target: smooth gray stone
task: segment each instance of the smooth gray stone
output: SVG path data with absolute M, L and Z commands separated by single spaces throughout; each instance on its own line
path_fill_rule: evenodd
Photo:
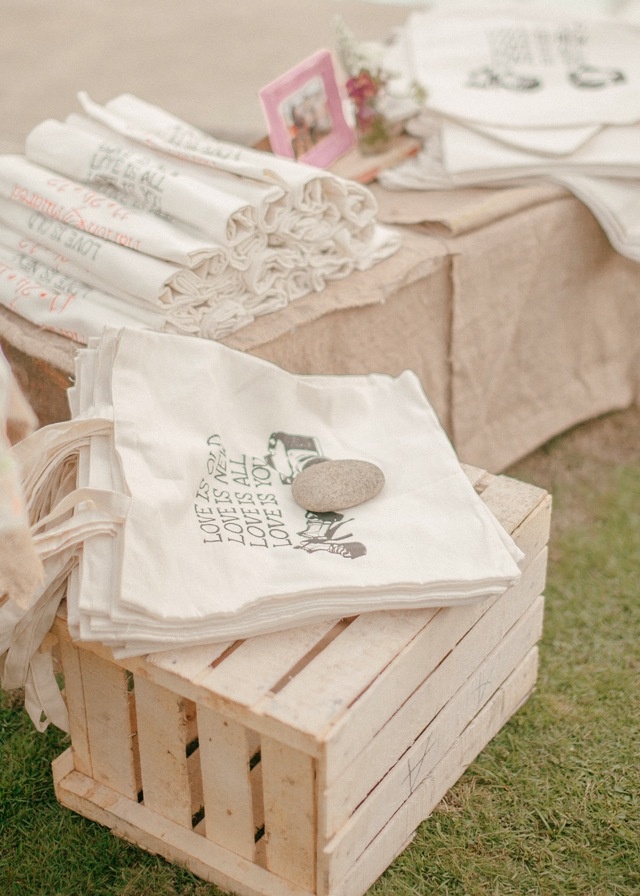
M 336 511 L 361 504 L 375 497 L 383 487 L 385 480 L 382 470 L 376 465 L 370 462 L 352 459 L 343 460 L 327 460 L 308 467 L 297 476 L 292 485 L 292 495 L 297 504 L 309 511 L 320 512 Z

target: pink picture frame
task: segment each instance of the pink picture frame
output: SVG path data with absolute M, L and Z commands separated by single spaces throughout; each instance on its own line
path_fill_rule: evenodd
M 266 121 L 272 150 L 276 154 L 325 168 L 347 152 L 355 144 L 355 135 L 345 119 L 335 73 L 332 55 L 328 50 L 320 50 L 261 89 L 259 95 Z

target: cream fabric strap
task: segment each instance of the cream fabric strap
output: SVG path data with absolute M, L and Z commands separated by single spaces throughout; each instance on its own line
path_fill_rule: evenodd
M 67 713 L 54 674 L 50 642 L 45 638 L 53 624 L 60 603 L 66 592 L 66 584 L 71 570 L 78 561 L 79 552 L 88 539 L 99 534 L 116 535 L 126 516 L 130 500 L 126 496 L 111 492 L 85 488 L 76 490 L 61 500 L 53 511 L 36 524 L 34 532 L 74 511 L 73 515 L 34 537 L 34 544 L 43 561 L 44 581 L 36 592 L 28 609 L 17 608 L 11 601 L 0 608 L 0 628 L 5 634 L 0 641 L 0 653 L 6 650 L 2 672 L 2 686 L 7 689 L 25 687 L 25 706 L 36 728 L 42 732 L 51 722 L 68 731 Z

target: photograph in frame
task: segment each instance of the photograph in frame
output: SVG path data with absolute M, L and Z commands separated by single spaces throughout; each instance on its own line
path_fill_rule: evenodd
M 260 99 L 267 122 L 271 147 L 274 153 L 320 167 L 327 167 L 351 148 L 355 142 L 355 136 L 344 116 L 331 53 L 326 50 L 320 50 L 264 87 L 260 92 Z

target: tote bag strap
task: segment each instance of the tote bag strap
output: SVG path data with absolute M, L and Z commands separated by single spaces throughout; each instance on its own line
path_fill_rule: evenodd
M 83 487 L 74 490 L 60 500 L 51 512 L 34 523 L 30 530 L 34 540 L 42 542 L 47 535 L 51 535 L 83 526 L 89 518 L 94 517 L 97 525 L 106 519 L 115 523 L 122 523 L 126 518 L 130 503 L 130 498 L 124 494 L 108 490 Z M 38 531 L 61 519 L 58 524 L 39 536 Z M 71 511 L 75 511 L 74 515 L 63 520 L 61 518 L 67 516 Z
M 55 677 L 51 647 L 49 649 L 37 651 L 31 659 L 25 687 L 24 705 L 27 712 L 37 730 L 43 732 L 51 724 L 68 733 L 69 729 L 69 721 L 67 707 Z
M 66 457 L 78 451 L 80 447 L 87 445 L 94 435 L 107 434 L 112 431 L 113 424 L 111 420 L 103 417 L 94 419 L 79 418 L 74 420 L 52 424 L 37 430 L 13 448 L 12 453 L 20 471 L 23 491 L 27 505 L 30 506 L 39 490 L 43 488 L 48 478 Z
M 16 620 L 14 607 L 14 625 L 4 663 L 1 685 L 7 689 L 25 687 L 25 707 L 37 729 L 42 731 L 51 722 L 67 731 L 66 714 L 54 674 L 50 647 L 42 647 L 45 638 L 52 626 L 61 601 L 66 592 L 67 579 L 78 559 L 78 554 L 85 540 L 98 534 L 117 534 L 125 519 L 129 504 L 129 498 L 114 492 L 83 488 L 74 491 L 61 500 L 53 511 L 34 526 L 33 541 L 43 562 L 44 580 L 27 610 Z M 37 530 L 47 525 L 52 526 L 39 534 Z

